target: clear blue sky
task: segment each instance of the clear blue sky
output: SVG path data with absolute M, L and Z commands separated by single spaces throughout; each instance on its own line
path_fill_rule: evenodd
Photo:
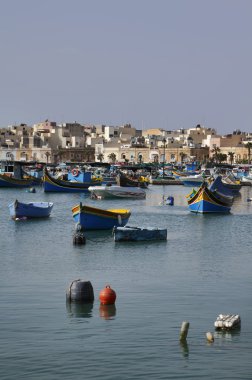
M 221 134 L 230 133 L 236 129 L 252 133 L 252 0 L 58 0 L 1 0 L 0 17 L 0 45 L 1 49 L 0 70 L 0 126 L 22 122 L 30 124 L 48 119 L 59 122 L 77 121 L 83 123 L 119 125 L 130 122 L 135 128 L 161 128 L 165 129 L 190 128 L 199 123 L 217 130 Z

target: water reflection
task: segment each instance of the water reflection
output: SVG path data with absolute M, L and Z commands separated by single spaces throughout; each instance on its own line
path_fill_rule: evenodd
M 106 320 L 113 319 L 113 318 L 116 314 L 116 308 L 114 304 L 112 305 L 105 305 L 101 304 L 99 309 L 100 317 Z
M 232 341 L 234 337 L 236 337 L 240 335 L 240 327 L 233 330 L 225 330 L 215 331 L 214 336 L 215 340 L 224 341 Z
M 181 341 L 180 342 L 181 351 L 183 356 L 184 357 L 186 358 L 189 357 L 189 348 L 186 340 L 183 340 Z
M 66 302 L 66 307 L 69 317 L 74 318 L 90 318 L 92 317 L 93 303 L 74 303 Z

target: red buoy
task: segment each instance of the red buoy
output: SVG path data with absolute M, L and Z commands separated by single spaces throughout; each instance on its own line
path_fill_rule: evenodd
M 99 297 L 101 304 L 106 305 L 110 305 L 115 303 L 116 298 L 116 294 L 114 290 L 110 288 L 110 285 L 106 285 L 106 287 L 100 291 Z

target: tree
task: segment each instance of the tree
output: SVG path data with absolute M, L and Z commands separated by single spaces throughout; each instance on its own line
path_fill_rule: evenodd
M 211 151 L 213 154 L 213 158 L 216 163 L 219 161 L 219 157 L 218 157 L 220 153 L 220 148 L 215 146 Z
M 179 154 L 181 159 L 181 163 L 183 163 L 184 159 L 188 156 L 183 152 L 179 152 L 181 153 Z
M 117 162 L 116 161 L 116 154 L 112 152 L 112 153 L 109 154 L 108 157 L 112 162 L 113 163 Z
M 99 153 L 97 157 L 97 158 L 101 163 L 103 161 L 104 157 L 105 156 L 101 153 Z
M 217 157 L 219 163 L 225 162 L 227 159 L 227 154 L 219 153 Z
M 249 142 L 245 144 L 247 149 L 248 149 L 248 164 L 252 163 L 250 162 L 251 160 L 250 161 L 251 155 L 252 142 Z
M 229 153 L 228 151 L 228 157 L 229 155 L 231 165 L 233 165 L 234 157 L 235 153 L 230 151 Z

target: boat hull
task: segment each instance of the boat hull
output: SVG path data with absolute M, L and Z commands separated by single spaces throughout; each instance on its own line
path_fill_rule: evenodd
M 231 204 L 232 200 L 225 198 L 225 202 L 223 197 L 222 199 L 220 194 L 216 195 L 211 191 L 203 184 L 197 191 L 194 190 L 188 197 L 188 204 L 190 212 L 199 213 L 229 213 L 231 208 Z
M 113 230 L 114 239 L 116 242 L 137 241 L 162 241 L 167 240 L 167 229 L 149 228 L 144 228 L 125 226 L 127 227 L 115 227 Z
M 211 191 L 213 191 L 215 190 L 225 195 L 232 196 L 236 196 L 240 194 L 241 185 L 237 184 L 231 184 L 223 182 L 221 176 L 217 176 L 214 180 L 209 187 Z
M 0 189 L 1 187 L 12 188 L 24 188 L 38 185 L 42 182 L 38 179 L 34 178 L 23 179 L 19 179 L 8 176 L 4 174 L 0 174 Z
M 10 204 L 9 207 L 10 214 L 13 219 L 20 218 L 42 218 L 49 217 L 53 207 L 53 203 L 49 202 L 43 202 L 27 203 L 27 204 L 19 202 L 16 199 L 16 201 Z
M 117 177 L 117 185 L 123 187 L 136 187 L 147 188 L 149 183 L 148 182 L 148 181 L 143 178 L 142 180 L 138 179 L 134 179 L 127 176 L 122 173 L 120 173 Z
M 125 198 L 140 199 L 144 199 L 146 198 L 146 194 L 144 190 L 138 187 L 122 187 L 118 186 L 114 185 L 116 186 L 90 186 L 88 190 L 91 192 L 91 197 L 94 198 L 110 199 L 117 198 Z
M 75 192 L 73 193 L 80 192 L 87 192 L 89 187 L 95 184 L 97 185 L 97 181 L 81 182 L 72 182 L 65 180 L 56 179 L 54 178 L 50 175 L 49 174 L 47 170 L 45 170 L 44 177 L 44 192 Z
M 184 186 L 191 187 L 200 187 L 204 181 L 203 177 L 202 179 L 191 179 L 180 177 L 180 181 L 182 182 Z
M 81 225 L 82 229 L 87 230 L 104 230 L 111 229 L 115 226 L 125 226 L 129 219 L 131 214 L 130 210 L 124 210 L 126 209 L 118 210 L 105 210 L 87 206 L 84 206 L 81 204 L 73 207 L 72 210 L 73 216 L 75 223 Z

